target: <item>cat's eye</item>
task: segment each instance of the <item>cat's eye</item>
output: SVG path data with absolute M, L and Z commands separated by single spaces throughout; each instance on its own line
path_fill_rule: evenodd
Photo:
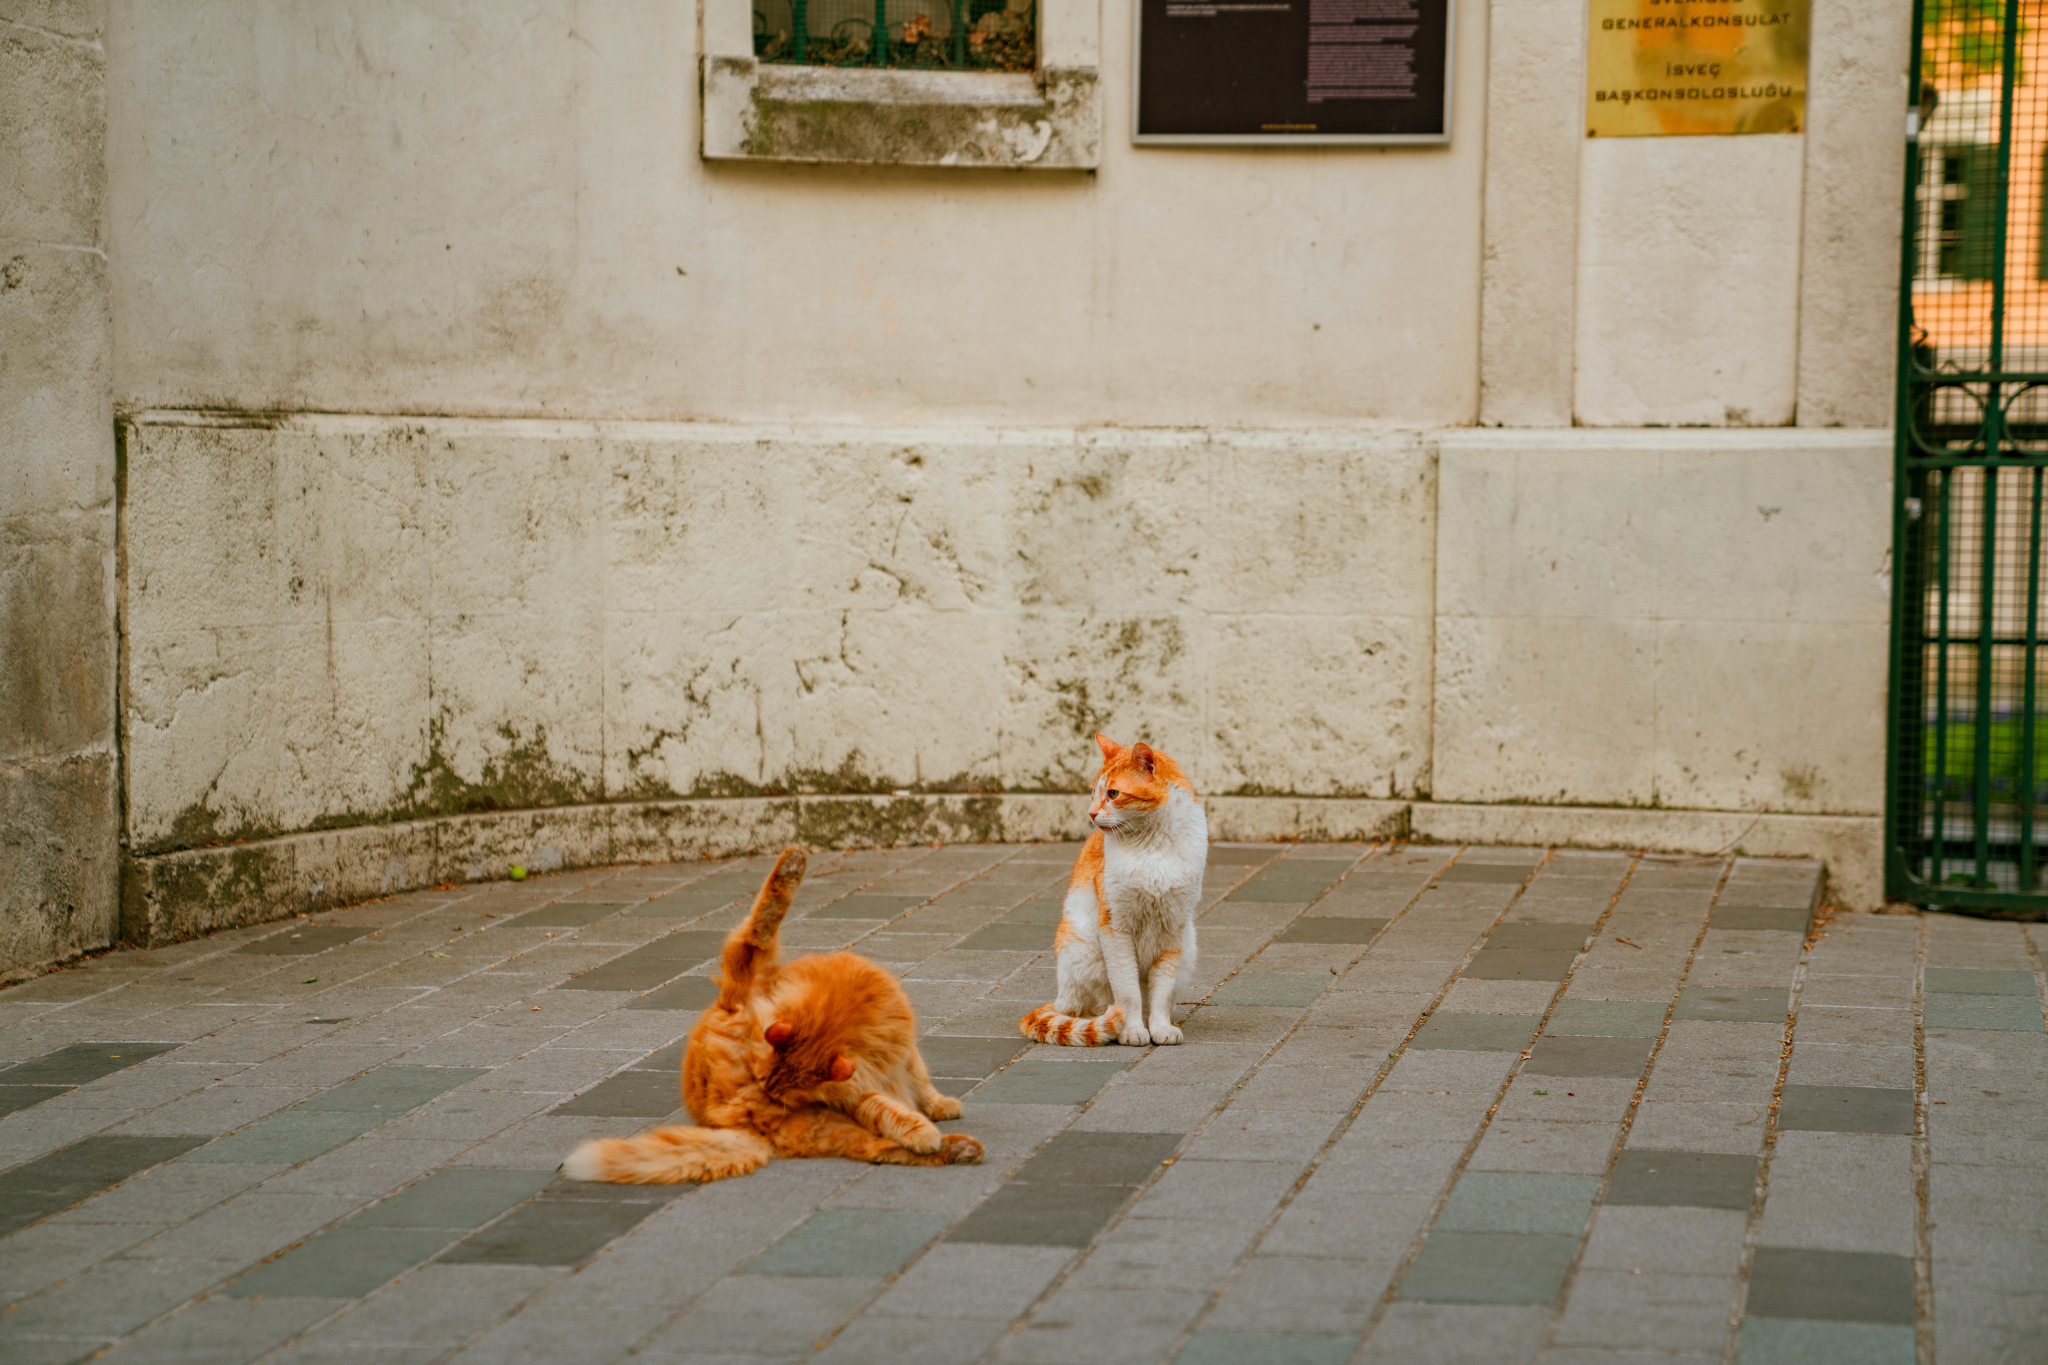
M 1111 789 L 1106 792 L 1106 797 L 1111 800 L 1119 798 L 1121 794 L 1118 790 Z

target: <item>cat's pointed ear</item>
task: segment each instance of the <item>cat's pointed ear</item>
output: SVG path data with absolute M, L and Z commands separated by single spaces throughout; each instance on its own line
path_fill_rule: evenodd
M 835 1058 L 832 1064 L 830 1072 L 832 1080 L 836 1082 L 843 1082 L 850 1079 L 856 1072 L 856 1065 L 851 1059 L 842 1055 Z
M 1155 753 L 1144 743 L 1140 742 L 1133 747 L 1132 752 L 1133 757 L 1143 768 L 1148 773 L 1155 772 Z
M 1096 741 L 1105 760 L 1114 760 L 1121 751 L 1120 746 L 1106 736 L 1098 732 L 1095 736 Z
M 767 1041 L 772 1045 L 779 1047 L 788 1041 L 795 1033 L 793 1026 L 783 1021 L 778 1020 L 768 1025 L 764 1035 Z

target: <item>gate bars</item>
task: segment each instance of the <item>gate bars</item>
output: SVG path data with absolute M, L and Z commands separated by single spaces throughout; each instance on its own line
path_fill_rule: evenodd
M 2048 249 L 2042 207 L 2048 90 L 2028 87 L 2043 0 L 1917 0 L 1906 161 L 1894 479 L 1892 669 L 1888 715 L 1887 894 L 1895 899 L 2005 917 L 2048 919 L 2048 890 L 2042 887 L 2043 804 L 2048 802 L 2048 728 L 2039 715 L 2044 468 L 2048 466 Z

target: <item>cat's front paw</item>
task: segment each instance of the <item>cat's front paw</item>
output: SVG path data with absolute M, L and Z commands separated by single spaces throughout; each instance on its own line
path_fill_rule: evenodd
M 930 1122 L 920 1118 L 916 1126 L 905 1125 L 906 1129 L 897 1140 L 911 1151 L 927 1155 L 941 1151 L 943 1143 L 942 1136 Z
M 1149 1046 L 1153 1040 L 1152 1036 L 1143 1025 L 1133 1025 L 1122 1030 L 1119 1034 L 1119 1043 L 1129 1046 Z
M 960 1118 L 963 1106 L 958 1098 L 942 1095 L 933 1099 L 926 1108 L 927 1116 L 934 1120 L 943 1121 Z
M 1156 1024 L 1150 1029 L 1151 1041 L 1158 1045 L 1175 1045 L 1183 1042 L 1183 1033 L 1178 1027 L 1170 1024 Z
M 941 1152 L 947 1164 L 980 1164 L 984 1158 L 985 1150 L 982 1143 L 974 1136 L 963 1134 L 949 1134 L 944 1137 Z

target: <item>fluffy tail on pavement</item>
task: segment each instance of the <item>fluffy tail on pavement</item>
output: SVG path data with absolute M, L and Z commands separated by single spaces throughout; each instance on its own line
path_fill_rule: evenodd
M 629 1138 L 592 1140 L 577 1147 L 560 1169 L 574 1180 L 635 1184 L 663 1184 L 712 1181 L 750 1173 L 770 1161 L 774 1151 L 766 1139 L 745 1130 L 681 1126 L 660 1128 Z

